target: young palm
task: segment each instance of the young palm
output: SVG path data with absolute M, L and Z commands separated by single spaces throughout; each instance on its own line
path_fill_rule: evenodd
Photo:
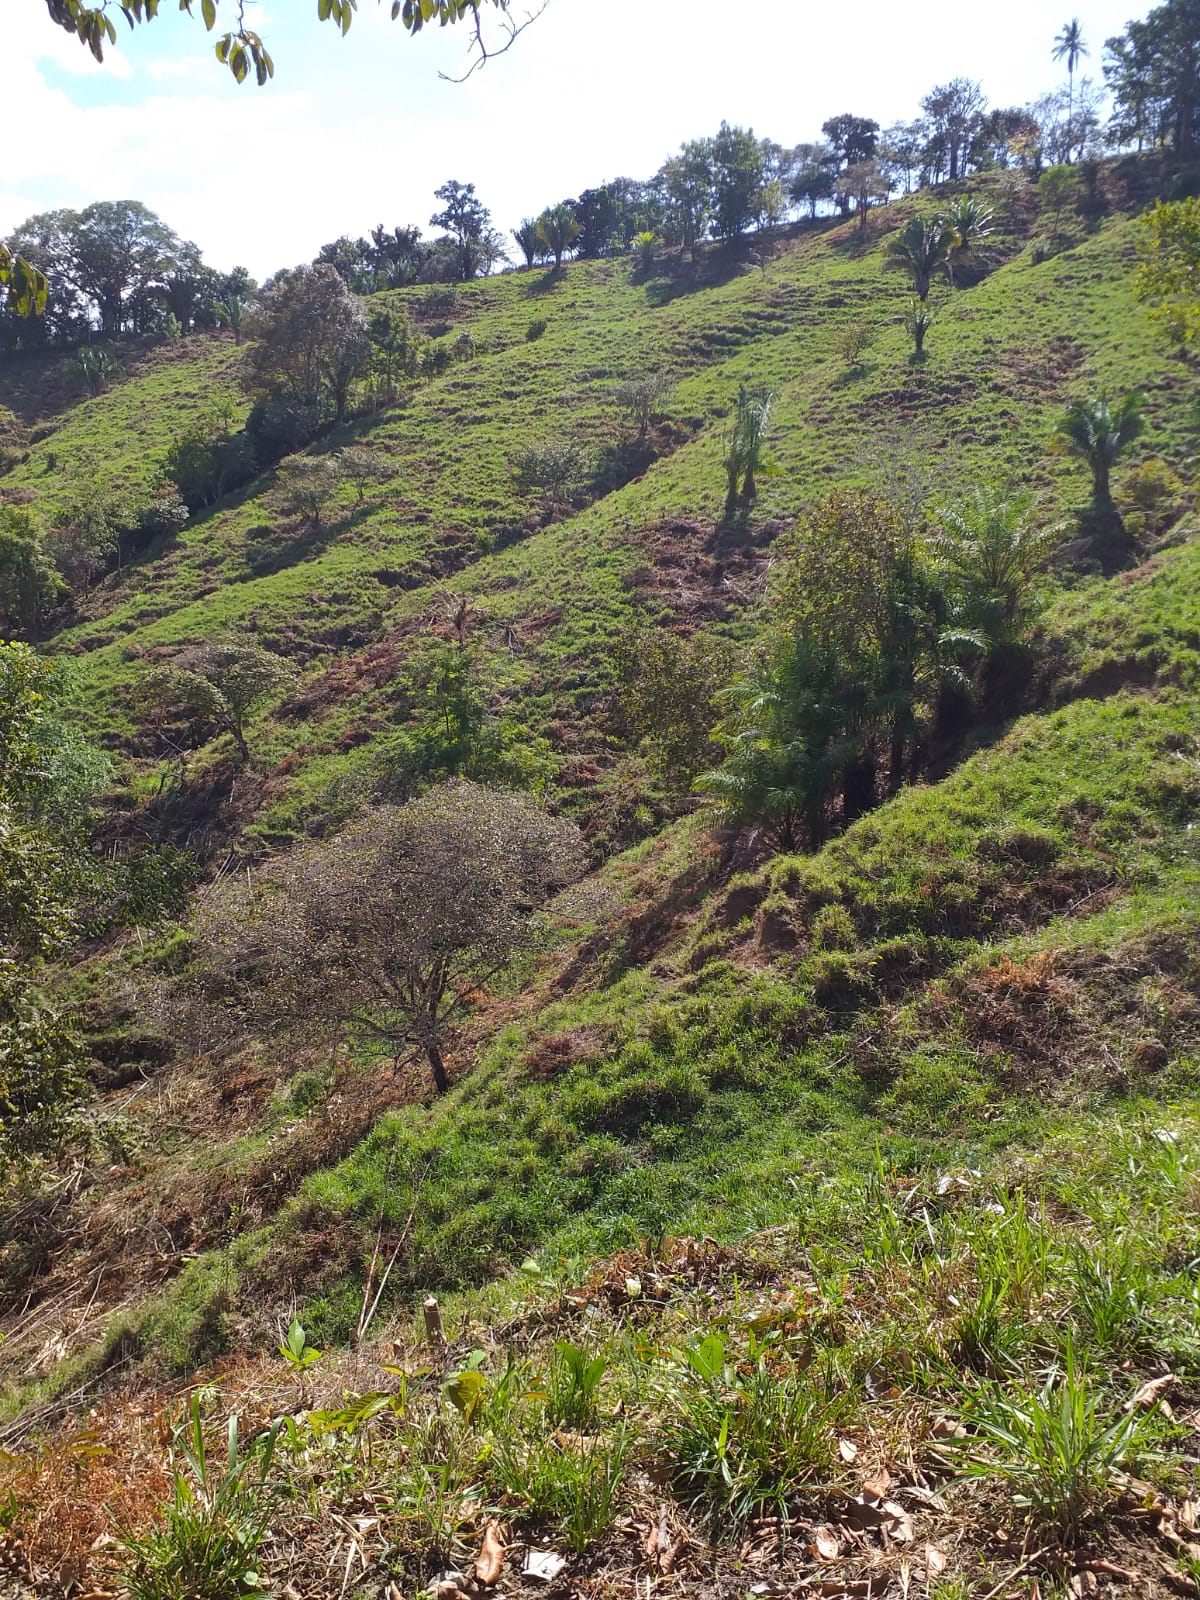
M 889 240 L 887 251 L 887 263 L 907 272 L 912 279 L 915 292 L 922 303 L 927 299 L 933 279 L 939 274 L 949 277 L 952 255 L 957 241 L 953 227 L 940 217 L 924 218 L 914 215 L 900 231 Z
M 1114 402 L 1106 395 L 1072 402 L 1065 412 L 1051 441 L 1052 447 L 1062 453 L 1075 456 L 1087 462 L 1093 476 L 1093 507 L 1097 514 L 1106 519 L 1116 515 L 1110 485 L 1111 470 L 1123 448 L 1142 432 L 1144 396 L 1135 389 Z
M 952 230 L 954 237 L 947 272 L 953 282 L 953 268 L 956 263 L 969 261 L 992 230 L 994 212 L 974 196 L 965 194 L 958 197 L 942 215 L 940 221 Z
M 1072 139 L 1073 107 L 1073 75 L 1080 59 L 1087 57 L 1089 52 L 1083 37 L 1079 19 L 1073 18 L 1055 39 L 1052 56 L 1055 61 L 1066 61 L 1069 79 L 1069 106 L 1067 132 L 1067 159 L 1070 159 Z
M 937 507 L 939 529 L 932 541 L 933 554 L 959 604 L 960 614 L 969 628 L 977 627 L 995 644 L 1018 638 L 1032 608 L 1034 585 L 1064 527 L 1062 523 L 1039 525 L 1033 496 L 998 486 L 978 483 L 961 501 Z

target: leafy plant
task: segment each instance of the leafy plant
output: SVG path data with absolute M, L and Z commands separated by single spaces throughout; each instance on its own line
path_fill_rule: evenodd
M 712 1334 L 680 1355 L 680 1379 L 670 1389 L 664 1431 L 668 1470 L 680 1499 L 716 1521 L 727 1520 L 738 1526 L 766 1510 L 788 1520 L 790 1501 L 798 1491 L 822 1478 L 832 1469 L 834 1429 L 848 1418 L 854 1404 L 845 1390 L 835 1395 L 812 1373 L 774 1371 L 765 1354 L 759 1354 L 749 1376 L 741 1376 L 728 1361 L 725 1341 Z
M 322 1359 L 324 1352 L 309 1345 L 305 1329 L 298 1318 L 292 1317 L 284 1342 L 279 1347 L 280 1353 L 296 1375 L 302 1398 L 304 1391 L 304 1378 L 310 1368 Z
M 549 1375 L 547 1409 L 547 1419 L 557 1425 L 584 1431 L 594 1426 L 597 1412 L 597 1393 L 606 1368 L 605 1359 L 601 1356 L 590 1357 L 586 1351 L 568 1341 L 558 1341 L 555 1345 Z
M 863 356 L 875 341 L 875 331 L 869 324 L 861 322 L 853 322 L 839 329 L 834 342 L 835 351 L 848 368 L 853 368 L 859 365 Z
M 187 1414 L 174 1430 L 170 1448 L 172 1498 L 161 1512 L 161 1525 L 141 1535 L 124 1534 L 120 1541 L 129 1558 L 122 1576 L 132 1600 L 223 1600 L 264 1586 L 254 1561 L 266 1530 L 271 1501 L 267 1483 L 280 1424 L 276 1423 L 260 1441 L 240 1451 L 238 1417 L 229 1418 L 224 1459 L 211 1455 L 206 1442 L 200 1395 L 193 1394 Z
M 935 320 L 935 312 L 922 301 L 918 300 L 912 302 L 903 317 L 903 327 L 913 340 L 914 348 L 911 358 L 912 364 L 922 364 L 926 358 L 925 339 Z

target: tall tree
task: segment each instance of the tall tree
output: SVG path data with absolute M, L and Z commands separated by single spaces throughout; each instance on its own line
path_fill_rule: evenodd
M 475 185 L 450 179 L 435 191 L 435 197 L 443 202 L 443 209 L 431 217 L 430 224 L 443 230 L 454 243 L 457 257 L 459 278 L 464 282 L 475 278 L 483 263 L 481 244 L 484 234 L 491 226 L 491 213 L 476 196 Z
M 1190 155 L 1196 144 L 1198 114 L 1200 110 L 1200 0 L 1166 0 L 1139 21 L 1129 22 L 1125 33 L 1107 41 L 1104 71 L 1116 103 L 1116 126 L 1133 129 L 1140 143 L 1144 130 L 1153 143 L 1169 143 L 1182 156 Z
M 943 175 L 953 182 L 964 176 L 971 145 L 978 132 L 987 103 L 979 84 L 971 79 L 960 77 L 932 89 L 920 102 L 929 121 L 930 129 L 928 147 L 938 177 Z
M 752 132 L 723 122 L 718 132 L 709 143 L 711 190 L 712 231 L 720 239 L 729 240 L 739 237 L 758 220 L 762 212 L 766 182 L 766 153 Z
M 1074 74 L 1080 59 L 1087 57 L 1089 53 L 1078 18 L 1072 18 L 1056 37 L 1052 51 L 1052 58 L 1056 61 L 1065 61 L 1068 72 L 1068 145 L 1070 146 L 1074 103 L 1073 88 Z
M 335 422 L 344 420 L 350 384 L 363 372 L 371 354 L 362 302 L 348 289 L 331 264 L 322 263 L 279 273 L 266 290 L 251 323 L 255 341 L 246 355 L 246 376 L 251 388 L 263 394 L 282 394 L 315 417 L 317 427 L 332 409 Z
M 524 797 L 456 780 L 400 805 L 378 807 L 332 838 L 297 849 L 249 883 L 238 874 L 202 903 L 195 932 L 201 948 L 253 1010 L 325 1032 L 356 1028 L 376 1036 L 397 1052 L 413 1044 L 424 1053 L 436 1091 L 450 1087 L 443 1052 L 453 1015 L 534 942 L 538 912 L 578 871 L 578 831 Z

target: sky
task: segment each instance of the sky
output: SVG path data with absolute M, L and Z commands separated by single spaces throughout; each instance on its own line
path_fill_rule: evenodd
M 787 145 L 818 137 L 822 121 L 845 110 L 887 123 L 915 117 L 922 93 L 956 75 L 976 77 L 993 105 L 1021 104 L 1058 85 L 1064 74 L 1050 58 L 1054 36 L 1076 14 L 1092 54 L 1079 71 L 1101 80 L 1102 42 L 1146 9 L 1140 0 L 1007 0 L 1003 7 L 950 0 L 856 0 L 853 6 L 817 0 L 552 0 L 513 46 L 461 84 L 444 80 L 469 65 L 464 29 L 429 30 L 413 40 L 390 17 L 389 1 L 363 0 L 347 38 L 316 18 L 317 0 L 247 0 L 247 23 L 262 33 L 277 67 L 270 85 L 237 84 L 215 60 L 204 27 L 164 1 L 159 20 L 131 32 L 117 14 L 118 44 L 99 67 L 73 38 L 49 22 L 43 0 L 0 0 L 0 105 L 5 106 L 6 158 L 0 177 L 0 238 L 32 213 L 104 199 L 140 199 L 221 270 L 244 264 L 258 277 L 311 258 L 331 238 L 413 221 L 428 230 L 435 188 L 449 178 L 472 182 L 500 228 L 614 176 L 649 177 L 682 140 L 714 132 L 723 118 Z M 537 0 L 512 0 L 513 16 L 525 16 Z

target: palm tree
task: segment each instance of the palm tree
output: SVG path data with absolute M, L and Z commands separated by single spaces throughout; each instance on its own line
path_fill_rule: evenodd
M 939 274 L 949 277 L 951 258 L 956 242 L 954 230 L 944 219 L 937 217 L 926 219 L 914 214 L 901 231 L 892 236 L 887 245 L 887 263 L 910 273 L 916 294 L 921 302 L 926 301 L 934 277 Z
M 1032 494 L 981 482 L 960 500 L 937 507 L 938 530 L 932 540 L 932 552 L 956 601 L 959 615 L 969 628 L 978 628 L 994 645 L 1018 639 L 1032 611 L 1035 585 L 1066 525 L 1062 522 L 1041 524 Z
M 563 254 L 574 244 L 580 233 L 580 225 L 571 206 L 563 202 L 542 212 L 537 225 L 548 249 L 554 254 L 556 271 L 561 267 Z
M 1142 432 L 1144 397 L 1141 391 L 1133 390 L 1111 403 L 1107 395 L 1072 402 L 1065 412 L 1051 441 L 1052 448 L 1086 461 L 1093 476 L 1093 509 L 1099 517 L 1109 521 L 1117 515 L 1110 487 L 1111 470 L 1122 449 Z
M 940 221 L 953 232 L 954 238 L 946 274 L 953 283 L 953 267 L 958 261 L 969 262 L 981 243 L 992 231 L 994 212 L 973 195 L 964 194 L 957 197 L 949 208 L 941 214 Z
M 513 237 L 524 256 L 527 267 L 532 268 L 538 255 L 545 251 L 546 243 L 539 221 L 533 218 L 524 218 L 519 228 L 512 230 Z
M 1073 75 L 1080 59 L 1088 56 L 1089 50 L 1084 40 L 1079 20 L 1075 18 L 1064 26 L 1054 43 L 1051 57 L 1056 61 L 1066 60 L 1069 78 L 1069 106 L 1067 132 L 1067 159 L 1070 160 L 1072 139 L 1073 103 Z

